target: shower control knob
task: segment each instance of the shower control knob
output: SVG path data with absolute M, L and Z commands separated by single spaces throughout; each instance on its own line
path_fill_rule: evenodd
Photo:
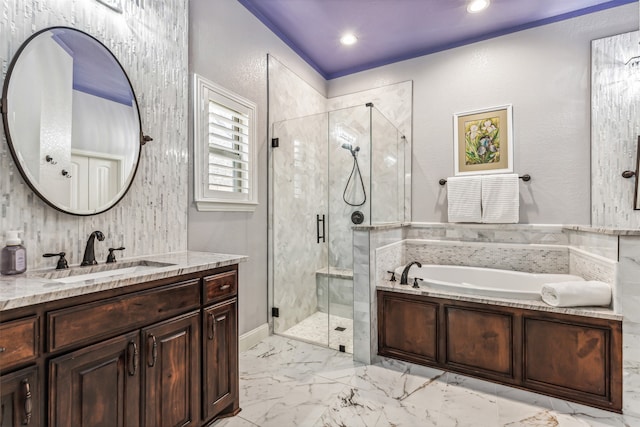
M 353 224 L 358 225 L 363 223 L 364 219 L 364 214 L 360 211 L 354 211 L 351 215 L 351 220 Z

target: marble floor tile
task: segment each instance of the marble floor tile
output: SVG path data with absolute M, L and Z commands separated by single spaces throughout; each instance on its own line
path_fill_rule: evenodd
M 240 405 L 242 410 L 237 416 L 217 421 L 212 427 L 482 427 L 640 427 L 640 419 L 629 415 L 621 415 L 526 391 L 439 370 L 385 358 L 372 365 L 366 365 L 352 361 L 352 355 L 279 336 L 270 336 L 252 348 L 240 354 Z

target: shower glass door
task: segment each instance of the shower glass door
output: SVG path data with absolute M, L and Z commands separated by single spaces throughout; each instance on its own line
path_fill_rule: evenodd
M 405 152 L 406 140 L 396 127 L 376 108 L 371 108 L 371 168 L 374 172 L 371 181 L 371 224 L 378 224 L 404 221 L 405 184 L 404 180 L 405 166 Z
M 280 145 L 272 150 L 273 232 L 272 250 L 273 258 L 273 306 L 277 311 L 277 317 L 273 317 L 275 333 L 323 345 L 328 347 L 327 315 L 322 312 L 322 307 L 328 307 L 328 294 L 325 283 L 326 277 L 319 274 L 327 268 L 328 229 L 327 113 L 273 123 L 272 137 L 278 139 Z

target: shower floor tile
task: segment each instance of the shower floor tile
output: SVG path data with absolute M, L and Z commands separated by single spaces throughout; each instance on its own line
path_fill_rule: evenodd
M 349 353 L 353 353 L 353 321 L 354 320 L 321 312 L 316 312 L 292 327 L 280 334 L 281 335 L 303 341 L 327 346 L 333 349 L 339 350 L 340 345 L 345 345 L 345 352 Z

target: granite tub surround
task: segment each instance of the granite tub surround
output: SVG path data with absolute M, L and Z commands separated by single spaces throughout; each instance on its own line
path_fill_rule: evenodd
M 28 272 L 24 274 L 13 276 L 0 276 L 0 311 L 8 310 L 106 290 L 121 288 L 154 280 L 163 279 L 230 265 L 246 261 L 248 257 L 241 255 L 221 254 L 202 252 L 186 251 L 135 258 L 121 259 L 118 263 L 126 263 L 144 260 L 150 263 L 167 264 L 171 265 L 162 266 L 149 272 L 144 271 L 114 276 L 69 283 L 59 283 L 54 280 L 64 274 L 69 275 L 70 271 L 59 272 L 51 269 Z M 82 269 L 85 267 L 71 267 L 75 269 Z
M 530 300 L 519 300 L 503 298 L 478 296 L 432 290 L 427 284 L 420 283 L 418 288 L 413 288 L 412 285 L 401 285 L 397 282 L 387 281 L 378 285 L 377 289 L 413 295 L 417 295 L 461 301 L 465 301 L 485 304 L 490 305 L 510 307 L 541 311 L 564 314 L 593 317 L 619 321 L 623 320 L 623 316 L 617 313 L 612 308 L 602 307 L 554 307 L 547 304 L 542 301 Z
M 389 286 L 398 288 L 399 284 L 384 284 L 389 281 L 388 267 L 403 265 L 414 259 L 404 257 L 405 250 L 401 249 L 406 240 L 435 240 L 456 245 L 471 242 L 503 243 L 514 243 L 534 246 L 541 244 L 552 247 L 552 251 L 562 251 L 567 262 L 564 272 L 611 283 L 614 293 L 613 310 L 604 308 L 580 308 L 562 309 L 558 312 L 623 320 L 623 413 L 638 417 L 640 413 L 640 313 L 640 230 L 608 227 L 577 225 L 560 226 L 534 225 L 509 225 L 503 226 L 476 224 L 441 224 L 414 223 L 410 224 L 388 224 L 378 227 L 356 227 L 357 243 L 354 239 L 354 257 L 367 264 L 355 268 L 363 272 L 362 281 L 355 275 L 354 286 L 354 296 L 363 306 L 359 318 L 377 322 L 377 306 L 375 298 L 370 298 L 378 286 L 384 287 Z M 354 358 L 367 363 L 378 360 L 376 343 L 365 342 L 365 338 L 378 335 L 374 324 L 354 322 Z M 559 310 L 538 302 L 533 309 L 547 311 Z M 414 290 L 410 287 L 403 287 L 402 292 L 421 294 L 423 289 Z M 364 304 L 369 300 L 371 313 L 365 313 Z M 504 302 L 493 299 L 487 303 L 499 304 Z M 358 337 L 363 337 L 362 342 L 358 346 Z

